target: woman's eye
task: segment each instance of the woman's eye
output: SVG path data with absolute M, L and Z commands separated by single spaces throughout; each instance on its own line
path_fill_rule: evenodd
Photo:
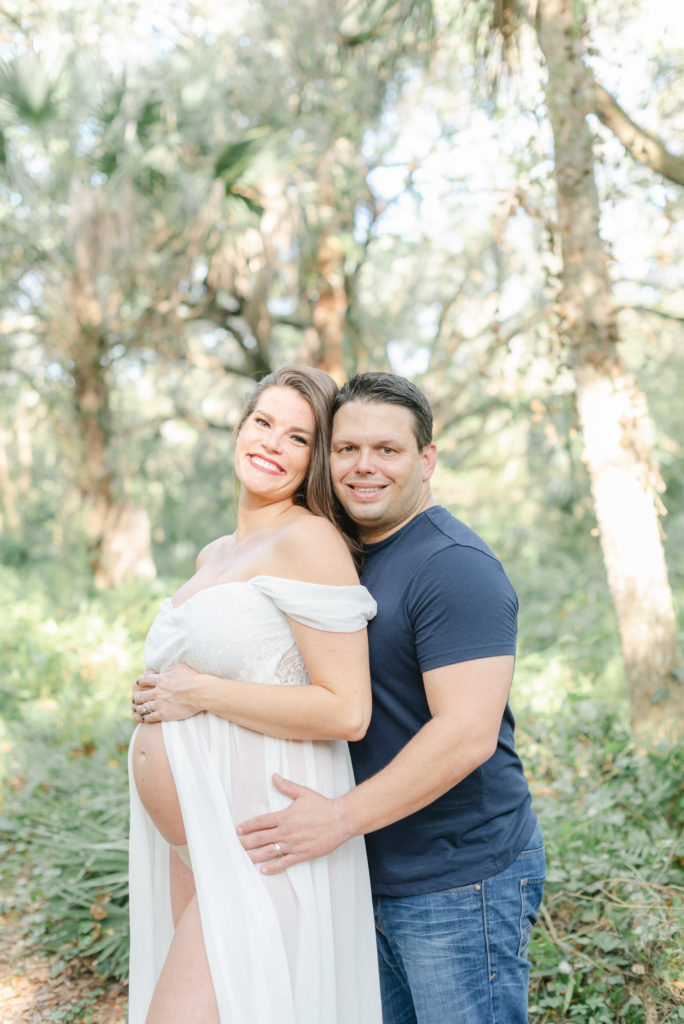
M 302 445 L 307 445 L 308 443 L 307 439 L 301 436 L 297 435 L 292 435 L 292 440 L 296 443 Z
M 255 423 L 259 425 L 269 426 L 269 425 L 268 421 L 267 421 L 261 417 L 255 417 Z

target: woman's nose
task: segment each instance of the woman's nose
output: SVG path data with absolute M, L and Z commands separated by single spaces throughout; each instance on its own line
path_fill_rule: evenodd
M 280 432 L 271 429 L 265 437 L 263 441 L 265 447 L 272 451 L 280 451 L 282 446 L 282 436 Z

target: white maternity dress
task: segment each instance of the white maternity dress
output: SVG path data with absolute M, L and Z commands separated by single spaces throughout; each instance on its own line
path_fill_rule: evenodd
M 262 735 L 205 712 L 186 720 L 163 723 L 163 738 L 179 796 L 199 904 L 204 939 L 222 1024 L 381 1024 L 381 1015 L 372 907 L 363 838 L 351 839 L 327 857 L 296 865 L 276 876 L 263 876 L 241 847 L 236 832 L 236 823 L 290 803 L 271 784 L 274 772 L 334 797 L 354 785 L 347 745 L 342 741 L 289 741 Z M 181 661 L 204 673 L 259 683 L 302 684 L 311 682 L 294 642 L 287 617 L 324 631 L 349 632 L 360 630 L 375 613 L 375 602 L 362 586 L 332 587 L 262 575 L 245 582 L 230 582 L 206 588 L 176 607 L 166 598 L 144 645 L 146 666 L 161 670 Z M 142 806 L 131 774 L 130 908 L 131 936 L 129 1024 L 143 1024 L 173 933 L 169 886 L 169 848 Z

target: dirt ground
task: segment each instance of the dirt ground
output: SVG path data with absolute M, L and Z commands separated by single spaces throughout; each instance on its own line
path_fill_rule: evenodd
M 125 1024 L 127 989 L 123 984 L 102 981 L 82 964 L 75 964 L 55 978 L 51 977 L 51 968 L 57 959 L 44 957 L 26 947 L 18 922 L 11 917 L 0 917 L 0 1021 L 4 1024 L 65 1024 L 80 1022 L 87 1024 Z

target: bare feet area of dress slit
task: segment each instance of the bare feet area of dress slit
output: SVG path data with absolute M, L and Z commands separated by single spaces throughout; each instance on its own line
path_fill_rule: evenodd
M 65 970 L 53 976 L 52 972 L 59 959 L 55 956 L 47 957 L 28 945 L 23 937 L 20 922 L 11 916 L 1 916 L 0 921 L 0 1020 L 5 1024 L 51 1024 L 56 1021 L 93 1022 L 100 1024 L 125 1024 L 128 991 L 126 983 L 106 981 L 91 972 L 87 964 L 76 960 Z

